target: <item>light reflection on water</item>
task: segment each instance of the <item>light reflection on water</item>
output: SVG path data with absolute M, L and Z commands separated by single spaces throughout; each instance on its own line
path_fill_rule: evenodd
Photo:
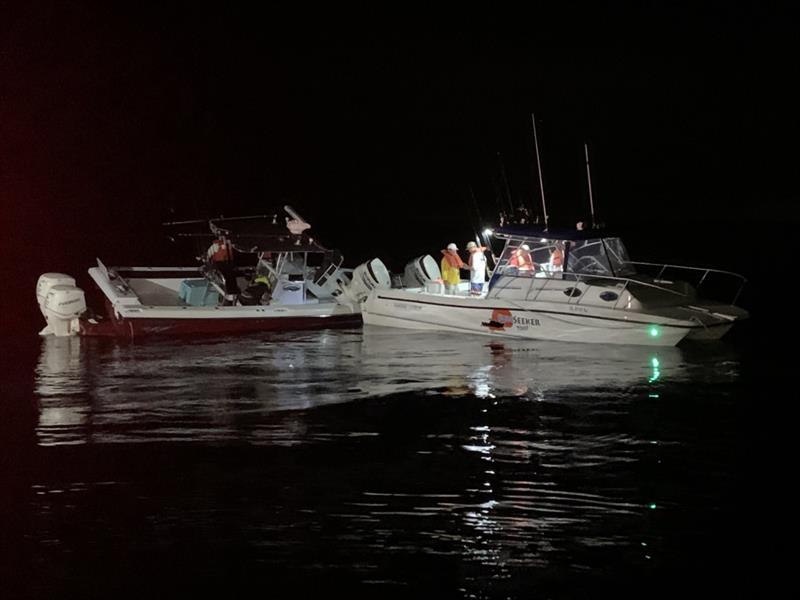
M 735 360 L 719 361 L 717 356 L 687 357 L 681 348 L 615 347 L 508 340 L 501 342 L 455 334 L 410 333 L 382 328 L 368 328 L 364 331 L 333 331 L 195 342 L 159 342 L 137 345 L 119 345 L 99 340 L 51 337 L 44 340 L 35 381 L 41 410 L 37 432 L 41 444 L 152 441 L 214 441 L 239 440 L 251 443 L 303 443 L 302 434 L 266 425 L 259 417 L 282 411 L 303 411 L 330 404 L 408 392 L 438 393 L 446 396 L 515 397 L 533 401 L 576 402 L 566 391 L 587 389 L 604 398 L 603 410 L 611 410 L 628 400 L 628 390 L 650 388 L 649 397 L 658 397 L 659 386 L 686 380 L 699 373 L 722 381 L 737 377 Z
M 367 328 L 363 331 L 331 331 L 264 337 L 123 345 L 95 340 L 46 338 L 36 372 L 39 447 L 74 475 L 35 484 L 42 559 L 71 564 L 77 543 L 58 523 L 103 502 L 111 487 L 137 499 L 132 510 L 145 525 L 134 533 L 117 515 L 104 513 L 105 523 L 129 544 L 162 554 L 164 545 L 185 544 L 185 528 L 204 530 L 209 544 L 239 553 L 253 574 L 267 563 L 273 576 L 312 580 L 321 572 L 339 571 L 351 583 L 384 586 L 431 583 L 417 566 L 422 556 L 452 576 L 443 580 L 465 595 L 519 597 L 543 573 L 562 572 L 565 579 L 597 570 L 649 572 L 653 560 L 681 564 L 686 548 L 672 548 L 670 524 L 653 521 L 653 514 L 702 513 L 731 487 L 736 474 L 726 462 L 735 431 L 729 415 L 740 370 L 737 354 L 723 344 L 681 348 L 617 347 L 512 341 Z M 110 467 L 87 474 L 79 461 L 61 458 L 67 447 L 89 462 L 113 461 Z M 116 537 L 98 542 L 101 547 L 121 543 Z M 213 574 L 224 567 L 198 564 Z M 139 462 L 153 464 L 145 475 Z

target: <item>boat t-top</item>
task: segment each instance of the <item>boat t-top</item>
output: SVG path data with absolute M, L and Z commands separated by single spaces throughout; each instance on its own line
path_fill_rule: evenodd
M 500 337 L 610 344 L 639 344 L 655 346 L 672 346 L 685 339 L 711 340 L 720 338 L 737 322 L 748 317 L 747 311 L 735 305 L 746 279 L 741 275 L 716 269 L 636 262 L 631 261 L 621 238 L 604 230 L 559 230 L 537 226 L 509 227 L 496 230 L 492 235 L 505 244 L 482 295 L 469 295 L 469 282 L 461 282 L 455 294 L 444 294 L 438 263 L 428 254 L 408 262 L 402 279 L 403 287 L 371 290 L 362 306 L 364 324 L 423 330 L 455 331 Z M 703 298 L 704 292 L 721 286 L 731 293 L 725 302 Z
M 270 330 L 310 329 L 359 326 L 361 322 L 360 302 L 373 287 L 390 287 L 389 273 L 379 260 L 369 261 L 354 269 L 343 268 L 343 256 L 337 251 L 326 248 L 308 234 L 310 225 L 287 205 L 288 218 L 275 215 L 179 222 L 167 224 L 178 229 L 172 236 L 193 238 L 210 246 L 194 267 L 107 267 L 98 259 L 88 273 L 105 298 L 105 314 L 88 310 L 83 289 L 75 286 L 75 278 L 61 273 L 44 273 L 37 282 L 37 299 L 47 324 L 40 334 L 123 337 L 133 339 L 143 336 L 191 334 L 228 334 Z M 209 227 L 204 233 L 181 230 L 184 226 L 195 227 L 199 224 Z M 233 259 L 240 256 L 250 259 L 245 266 Z

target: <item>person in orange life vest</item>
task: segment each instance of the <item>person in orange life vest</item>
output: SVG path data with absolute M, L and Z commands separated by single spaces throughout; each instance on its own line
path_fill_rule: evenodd
M 207 256 L 214 264 L 231 261 L 233 257 L 232 254 L 232 249 L 228 241 L 224 237 L 220 235 L 211 244 L 207 251 Z
M 563 269 L 564 254 L 563 247 L 563 242 L 557 241 L 553 250 L 550 255 L 550 271 L 562 271 Z
M 514 251 L 508 262 L 508 266 L 515 269 L 521 275 L 533 275 L 535 269 L 536 263 L 534 263 L 530 252 L 530 247 L 526 244 L 522 244 L 518 249 Z
M 233 249 L 229 241 L 223 235 L 219 235 L 212 243 L 207 251 L 207 256 L 216 269 L 221 273 L 225 281 L 226 303 L 231 303 L 235 300 L 235 296 L 240 292 L 236 279 L 235 266 L 233 260 Z
M 441 251 L 443 255 L 441 262 L 441 273 L 445 288 L 445 294 L 456 294 L 458 285 L 460 281 L 460 269 L 470 270 L 469 266 L 465 264 L 457 253 L 458 249 L 454 243 L 450 243 L 445 250 Z

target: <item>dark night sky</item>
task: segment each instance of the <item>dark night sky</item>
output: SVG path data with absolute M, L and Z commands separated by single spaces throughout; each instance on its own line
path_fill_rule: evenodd
M 604 221 L 617 225 L 690 221 L 746 225 L 797 224 L 800 202 L 794 179 L 797 163 L 796 18 L 762 8 L 718 4 L 699 11 L 674 3 L 643 3 L 635 10 L 549 12 L 529 4 L 524 14 L 487 6 L 479 13 L 453 15 L 375 14 L 304 14 L 185 3 L 144 8 L 130 2 L 107 6 L 76 2 L 29 5 L 0 9 L 0 193 L 3 229 L 10 230 L 15 279 L 31 289 L 41 270 L 83 271 L 96 254 L 111 262 L 156 261 L 164 247 L 159 223 L 166 218 L 257 213 L 288 201 L 310 221 L 325 241 L 358 260 L 403 246 L 403 257 L 472 232 L 469 192 L 471 186 L 486 220 L 496 212 L 493 182 L 501 152 L 514 198 L 539 205 L 530 114 L 536 111 L 549 212 L 554 223 L 571 224 L 588 210 L 582 143 L 590 142 L 595 196 Z

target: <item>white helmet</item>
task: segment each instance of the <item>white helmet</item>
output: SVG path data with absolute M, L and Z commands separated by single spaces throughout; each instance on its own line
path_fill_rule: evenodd
M 531 251 L 530 250 L 530 248 L 527 244 L 523 244 L 519 247 L 523 250 L 527 252 Z
M 447 250 L 455 251 L 459 250 L 458 249 L 455 243 L 451 243 L 447 245 Z

